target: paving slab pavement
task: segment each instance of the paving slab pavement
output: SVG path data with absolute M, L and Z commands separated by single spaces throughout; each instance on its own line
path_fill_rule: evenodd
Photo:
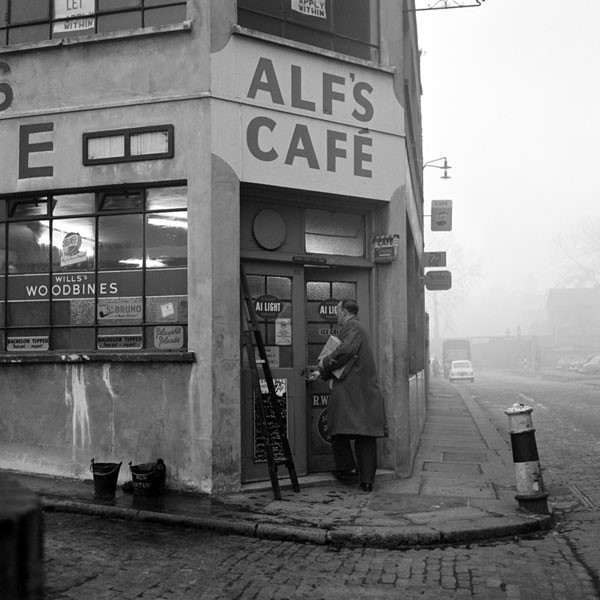
M 105 501 L 94 498 L 94 481 L 57 478 L 10 472 L 2 474 L 40 496 L 45 510 L 66 511 L 150 522 L 160 522 L 215 530 L 225 533 L 320 544 L 398 548 L 471 542 L 532 533 L 552 528 L 552 514 L 537 514 L 522 510 L 515 499 L 515 477 L 509 438 L 504 440 L 468 393 L 468 383 L 457 385 L 434 378 L 431 382 L 427 416 L 411 478 L 396 479 L 392 472 L 379 470 L 372 493 L 361 492 L 357 485 L 343 485 L 327 473 L 300 478 L 300 492 L 293 493 L 284 468 L 280 468 L 281 500 L 274 500 L 270 482 L 246 485 L 241 492 L 214 496 L 166 491 L 158 498 L 131 495 L 118 488 L 114 500 Z

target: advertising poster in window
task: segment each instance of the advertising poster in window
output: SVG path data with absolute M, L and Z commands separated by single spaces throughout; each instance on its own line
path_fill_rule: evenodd
M 153 342 L 154 348 L 161 350 L 177 350 L 183 348 L 184 344 L 184 327 L 180 325 L 175 325 L 173 326 L 158 326 L 153 328 Z
M 274 414 L 270 402 L 265 402 L 266 424 L 269 431 L 272 445 L 273 454 L 276 461 L 285 459 L 282 441 Z M 254 408 L 254 463 L 267 462 L 267 457 L 264 439 L 263 426 L 261 422 L 258 404 L 258 398 L 255 397 Z M 274 384 L 279 407 L 284 424 L 287 431 L 287 379 L 282 378 L 280 379 L 274 379 Z M 261 379 L 260 382 L 262 395 L 268 393 L 268 387 L 265 379 Z
M 141 297 L 120 297 L 116 298 L 99 298 L 97 304 L 97 315 L 98 323 L 111 323 L 109 324 L 130 322 L 141 323 L 143 316 L 143 302 Z
M 95 0 L 54 0 L 54 18 L 58 21 L 53 24 L 53 33 L 77 32 L 94 31 L 95 27 L 95 19 L 94 14 L 95 4 Z
M 138 333 L 125 333 L 121 332 L 106 334 L 98 334 L 97 339 L 97 348 L 100 350 L 112 350 L 116 349 L 137 350 L 142 349 L 142 344 L 143 342 L 141 329 Z
M 7 337 L 7 350 L 10 351 L 24 352 L 47 351 L 49 348 L 49 336 L 29 336 L 25 337 Z
M 326 0 L 291 0 L 291 6 L 293 10 L 306 15 L 325 19 L 327 18 L 326 9 Z

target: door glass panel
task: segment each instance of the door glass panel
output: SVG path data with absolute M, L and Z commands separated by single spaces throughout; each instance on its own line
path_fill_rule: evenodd
M 356 282 L 332 281 L 306 281 L 306 304 L 308 365 L 317 365 L 318 357 L 329 336 L 337 334 L 339 327 L 334 312 L 334 305 L 341 299 L 356 299 Z
M 310 281 L 306 283 L 306 288 L 307 292 L 306 295 L 308 301 L 323 300 L 330 298 L 330 286 L 329 282 L 316 281 L 314 282 Z
M 289 332 L 292 328 L 292 278 L 266 275 L 247 275 L 249 292 L 256 310 L 258 324 L 272 369 L 293 367 L 293 352 Z M 247 369 L 247 358 L 244 353 L 243 364 Z M 263 298 L 261 304 L 257 306 L 256 302 L 259 298 Z M 255 346 L 255 355 L 258 356 L 258 351 Z

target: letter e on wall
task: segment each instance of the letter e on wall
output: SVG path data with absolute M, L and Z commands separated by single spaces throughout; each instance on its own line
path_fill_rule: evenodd
M 29 163 L 30 154 L 41 152 L 52 152 L 54 148 L 53 141 L 32 141 L 31 137 L 38 134 L 54 131 L 54 123 L 41 123 L 21 125 L 19 131 L 19 179 L 24 179 L 42 177 L 49 177 L 53 176 L 53 166 L 30 166 Z

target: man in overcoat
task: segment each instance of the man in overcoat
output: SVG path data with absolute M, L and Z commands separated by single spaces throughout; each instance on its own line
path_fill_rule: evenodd
M 336 468 L 335 475 L 341 478 L 350 477 L 358 471 L 361 490 L 368 492 L 372 491 L 377 464 L 377 449 L 376 438 L 386 436 L 386 422 L 383 398 L 379 386 L 370 336 L 365 326 L 358 319 L 358 304 L 353 300 L 347 299 L 339 302 L 336 309 L 338 322 L 342 327 L 339 336 L 342 343 L 328 356 L 324 358 L 318 369 L 312 372 L 307 379 L 311 381 L 321 378 L 332 381 L 332 390 L 328 406 L 328 426 Z M 338 378 L 332 373 L 345 366 L 344 373 Z M 351 440 L 354 440 L 355 460 L 351 446 Z

